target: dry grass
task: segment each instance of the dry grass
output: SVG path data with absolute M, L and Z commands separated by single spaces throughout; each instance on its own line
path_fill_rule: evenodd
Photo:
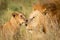
M 4 40 L 3 36 L 2 36 L 3 34 L 2 34 L 2 25 L 5 24 L 7 21 L 9 21 L 11 17 L 11 14 L 13 11 L 23 12 L 25 14 L 26 18 L 28 18 L 29 14 L 32 12 L 32 3 L 34 3 L 37 2 L 37 0 L 31 0 L 31 1 L 30 0 L 27 0 L 27 1 L 26 0 L 13 0 L 13 1 L 12 0 L 6 0 L 6 1 L 3 0 L 0 0 L 0 3 L 4 2 L 7 3 L 7 5 L 3 4 L 4 5 L 8 7 L 6 9 L 3 9 L 4 8 L 4 6 L 2 7 L 2 5 L 0 4 L 0 8 L 2 8 L 3 10 L 0 10 L 0 40 Z M 17 33 L 14 35 L 13 39 L 10 40 L 60 40 L 60 26 L 57 28 L 57 26 L 52 28 L 51 27 L 47 27 L 47 29 L 50 29 L 47 34 L 42 34 L 43 33 L 37 32 L 36 31 L 33 34 L 30 34 L 29 32 L 26 32 L 26 26 L 22 25 L 20 29 L 18 29 Z M 43 4 L 44 4 L 43 1 L 42 2 L 40 1 Z M 60 6 L 59 7 L 58 9 L 60 8 Z M 57 28 L 57 30 L 55 30 Z M 57 3 L 59 3 L 57 2 Z M 41 35 L 43 35 L 41 36 Z M 40 37 L 42 37 L 40 38 Z M 51 1 L 51 0 L 50 0 Z M 46 3 L 46 2 L 45 3 Z M 59 4 L 60 5 L 60 4 Z M 60 15 L 59 15 L 60 16 Z M 47 19 L 48 20 L 48 19 Z M 50 22 L 50 21 L 49 21 Z M 60 21 L 59 21 L 60 22 Z M 60 24 L 60 23 L 59 23 Z M 37 39 L 36 39 L 37 38 Z

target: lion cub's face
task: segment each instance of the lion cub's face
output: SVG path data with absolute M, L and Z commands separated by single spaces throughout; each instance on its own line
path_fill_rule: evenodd
M 25 23 L 25 16 L 20 12 L 21 13 L 17 12 L 13 12 L 15 13 L 12 13 L 12 15 L 15 19 L 18 24 L 22 24 Z M 13 21 L 14 21 L 14 20 L 13 19 Z

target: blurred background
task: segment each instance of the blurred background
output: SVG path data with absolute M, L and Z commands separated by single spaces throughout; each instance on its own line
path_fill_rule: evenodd
M 27 19 L 29 15 L 32 12 L 33 9 L 32 6 L 34 4 L 38 2 L 40 2 L 41 4 L 45 4 L 45 3 L 51 3 L 52 1 L 53 3 L 57 3 L 58 5 L 60 5 L 60 3 L 59 0 L 0 0 L 0 26 L 3 25 L 5 23 L 10 20 L 11 17 L 11 14 L 13 11 L 23 12 L 25 15 Z M 24 27 L 20 29 L 21 32 L 20 33 L 21 34 L 20 37 L 19 37 L 20 39 L 17 39 L 17 40 L 25 40 L 25 38 L 24 38 L 26 34 L 25 34 L 25 28 Z M 58 6 L 58 9 L 60 9 L 60 6 Z M 3 40 L 0 38 L 0 40 Z M 30 37 L 30 38 L 32 38 Z M 30 40 L 31 40 L 31 39 Z
M 26 19 L 28 17 L 31 12 L 33 8 L 32 9 L 32 5 L 38 2 L 40 2 L 42 4 L 54 2 L 52 3 L 58 3 L 59 5 L 59 0 L 0 0 L 0 25 L 2 25 L 7 21 L 10 19 L 12 11 L 17 11 L 22 12 L 26 15 Z M 60 6 L 59 7 L 60 9 Z

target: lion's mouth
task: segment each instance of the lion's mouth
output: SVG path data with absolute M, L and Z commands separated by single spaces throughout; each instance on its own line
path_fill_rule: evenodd
M 32 30 L 28 30 L 26 31 L 32 34 L 34 32 Z
M 18 25 L 22 26 L 20 25 L 25 25 L 25 22 L 23 22 Z
M 33 31 L 31 30 L 28 31 L 31 33 L 33 33 Z
M 33 33 L 33 29 L 30 29 L 26 28 L 27 32 L 32 33 Z

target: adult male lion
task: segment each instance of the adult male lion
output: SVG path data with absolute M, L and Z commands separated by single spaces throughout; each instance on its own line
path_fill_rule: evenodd
M 57 13 L 57 8 L 56 8 L 56 5 L 54 3 L 44 4 L 44 5 L 37 4 L 33 6 L 33 10 L 28 19 L 28 23 L 26 28 L 27 29 L 27 33 L 31 33 L 32 36 L 32 38 L 31 38 L 32 40 L 47 40 L 47 38 L 46 37 L 49 37 L 48 35 L 45 35 L 45 34 L 48 34 L 52 36 L 51 34 L 48 33 L 51 33 L 52 32 L 53 35 L 54 32 L 56 32 L 57 29 L 58 29 L 59 26 L 59 24 L 58 24 L 58 19 L 59 17 L 57 16 L 59 14 Z M 51 37 L 53 40 L 54 38 Z M 29 36 L 26 36 L 29 37 Z M 53 32 L 54 31 L 54 32 Z M 28 34 L 29 35 L 29 34 Z M 54 34 L 55 35 L 55 34 Z

